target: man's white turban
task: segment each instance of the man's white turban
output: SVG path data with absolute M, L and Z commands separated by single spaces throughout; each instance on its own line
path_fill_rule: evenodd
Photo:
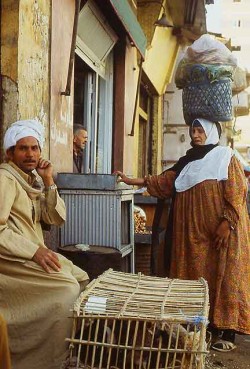
M 36 138 L 41 148 L 43 147 L 44 137 L 44 128 L 40 121 L 33 119 L 29 119 L 31 120 L 22 120 L 14 122 L 7 130 L 4 137 L 4 142 L 3 144 L 5 152 L 11 147 L 16 145 L 17 141 L 23 138 L 30 136 Z

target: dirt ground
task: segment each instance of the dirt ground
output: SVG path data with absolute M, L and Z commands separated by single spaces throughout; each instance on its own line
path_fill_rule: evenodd
M 237 348 L 230 352 L 226 353 L 222 353 L 217 351 L 211 350 L 207 358 L 207 363 L 204 369 L 250 369 L 250 335 L 238 335 L 237 334 L 235 344 L 236 342 Z

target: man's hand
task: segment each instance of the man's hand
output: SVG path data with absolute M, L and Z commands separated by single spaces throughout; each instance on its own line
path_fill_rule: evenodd
M 42 156 L 39 160 L 38 165 L 36 169 L 36 170 L 39 175 L 43 180 L 43 178 L 52 177 L 53 171 L 53 167 L 50 161 L 42 158 Z
M 53 171 L 53 167 L 50 161 L 42 158 L 42 156 L 39 160 L 36 170 L 38 174 L 42 179 L 46 188 L 54 184 L 53 175 L 52 177 Z
M 223 219 L 222 221 L 217 228 L 215 234 L 215 239 L 214 237 L 215 245 L 216 249 L 220 249 L 222 247 L 227 247 L 230 234 L 230 225 L 228 221 L 229 220 Z
M 61 268 L 57 254 L 51 250 L 48 249 L 44 247 L 40 246 L 34 255 L 32 259 L 35 262 L 39 265 L 48 273 L 52 272 L 53 271 L 59 272 Z

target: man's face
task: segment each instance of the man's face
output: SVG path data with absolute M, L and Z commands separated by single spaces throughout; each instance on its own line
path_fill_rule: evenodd
M 38 142 L 34 137 L 28 136 L 17 141 L 16 145 L 13 152 L 11 149 L 7 150 L 7 157 L 24 172 L 28 174 L 37 168 L 41 152 Z
M 88 136 L 87 131 L 83 130 L 79 130 L 74 136 L 73 140 L 74 148 L 79 150 L 83 150 L 85 147 L 88 140 Z

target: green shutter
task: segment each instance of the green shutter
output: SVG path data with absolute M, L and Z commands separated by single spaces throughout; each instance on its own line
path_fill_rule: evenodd
M 145 53 L 146 49 L 147 41 L 146 37 L 138 21 L 127 0 L 109 0 L 118 17 L 119 17 L 131 40 L 142 56 L 144 59 L 145 57 Z

